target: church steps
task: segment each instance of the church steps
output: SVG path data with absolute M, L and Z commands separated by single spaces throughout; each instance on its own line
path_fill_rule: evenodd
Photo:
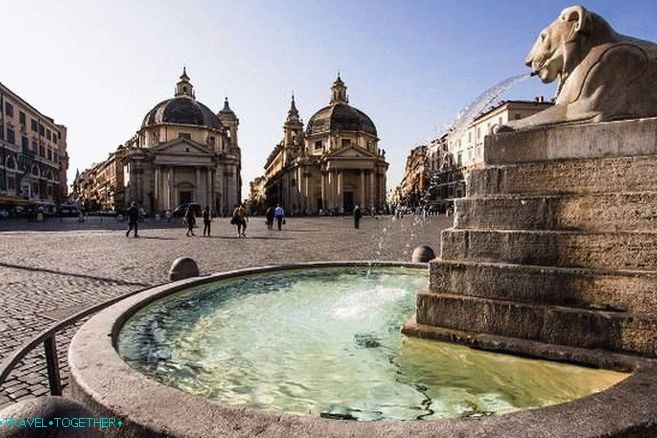
M 558 160 L 538 162 L 519 165 L 491 166 L 481 169 L 473 169 L 470 173 L 466 189 L 468 197 L 472 197 L 501 194 L 532 194 L 553 195 L 583 193 L 593 193 L 616 192 L 620 186 L 626 191 L 646 191 L 657 187 L 657 155 L 609 158 L 599 158 L 584 160 Z
M 459 229 L 555 230 L 590 231 L 657 231 L 657 192 L 644 192 L 601 193 L 577 194 L 557 196 L 541 195 L 505 195 L 483 198 L 479 197 L 465 198 L 457 200 L 454 228 Z
M 657 270 L 657 230 L 652 232 L 611 232 L 607 233 L 540 230 L 490 230 L 474 229 L 470 230 L 449 229 L 442 231 L 442 260 L 455 261 L 460 260 L 546 266 L 550 266 L 612 270 Z
M 610 309 L 640 313 L 657 313 L 657 271 L 619 271 L 609 272 L 597 270 L 509 264 L 459 261 L 437 260 L 429 264 L 430 282 L 429 289 L 434 292 L 476 297 L 523 302 L 533 302 L 543 304 L 558 304 L 580 308 L 597 309 Z
M 651 357 L 656 357 L 657 333 L 657 321 L 654 317 L 635 315 L 623 312 L 616 312 L 576 309 L 567 307 L 470 297 L 422 291 L 417 294 L 416 317 L 417 323 L 441 328 L 493 335 L 589 349 L 602 349 L 632 354 L 639 354 Z

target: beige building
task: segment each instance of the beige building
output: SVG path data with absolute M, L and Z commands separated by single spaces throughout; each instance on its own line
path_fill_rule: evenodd
M 238 140 L 238 130 L 239 120 L 225 99 L 223 109 L 216 113 L 196 99 L 194 88 L 184 69 L 176 88 L 174 97 L 160 102 L 147 113 L 137 134 L 121 146 L 106 161 L 91 169 L 92 175 L 86 177 L 92 182 L 81 196 L 85 200 L 97 198 L 100 205 L 121 208 L 134 201 L 141 205 L 149 213 L 162 213 L 184 203 L 197 202 L 203 206 L 210 205 L 213 211 L 219 214 L 231 212 L 235 204 L 241 201 L 241 153 Z M 110 199 L 108 204 L 100 199 Z
M 331 88 L 330 104 L 316 112 L 310 119 L 305 130 L 293 97 L 283 129 L 283 138 L 270 155 L 265 165 L 267 203 L 272 206 L 280 202 L 287 212 L 316 214 L 321 210 L 338 213 L 351 211 L 356 204 L 369 211 L 373 208 L 379 210 L 385 206 L 386 174 L 388 164 L 385 160 L 384 152 L 379 149 L 376 126 L 366 114 L 348 104 L 347 88 L 339 75 Z
M 450 138 L 448 141 L 448 150 L 453 156 L 458 167 L 468 168 L 483 163 L 484 155 L 484 140 L 485 136 L 493 132 L 495 126 L 504 124 L 510 121 L 522 119 L 537 113 L 553 105 L 551 102 L 544 102 L 542 98 L 538 98 L 534 101 L 504 101 L 479 115 L 463 132 L 459 138 Z
M 26 206 L 37 205 L 52 209 L 54 205 L 65 200 L 67 193 L 67 184 L 66 173 L 69 162 L 66 145 L 67 130 L 65 126 L 55 123 L 52 118 L 43 114 L 0 82 L 0 208 L 12 208 L 19 205 Z

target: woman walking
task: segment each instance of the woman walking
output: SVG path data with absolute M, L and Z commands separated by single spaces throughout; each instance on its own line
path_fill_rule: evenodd
M 236 226 L 237 230 L 237 236 L 238 238 L 242 237 L 246 237 L 245 232 L 247 225 L 247 213 L 245 208 L 241 204 L 237 204 L 233 212 L 233 216 L 231 220 L 231 223 Z
M 205 237 L 207 231 L 207 237 L 210 237 L 211 227 L 211 217 L 210 210 L 208 205 L 206 205 L 202 212 L 202 214 L 204 225 L 203 236 Z
M 188 238 L 189 237 L 191 232 L 191 236 L 196 236 L 193 232 L 193 228 L 195 224 L 196 221 L 194 212 L 192 206 L 188 207 L 185 213 L 185 219 L 188 229 L 186 234 Z

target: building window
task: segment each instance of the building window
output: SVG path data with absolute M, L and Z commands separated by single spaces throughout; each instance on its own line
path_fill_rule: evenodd
M 462 155 L 460 151 L 457 156 L 457 164 L 458 166 L 462 166 Z
M 39 153 L 38 152 L 38 145 L 36 140 L 32 140 L 32 152 L 35 154 Z
M 28 137 L 24 136 L 22 136 L 21 139 L 21 144 L 23 153 L 27 153 L 29 150 L 29 142 Z
M 323 149 L 323 145 L 322 141 L 316 141 L 315 144 L 315 150 L 319 150 Z
M 58 142 L 58 136 L 53 132 L 52 140 L 56 145 Z
M 48 160 L 51 160 L 52 162 L 52 151 L 49 147 L 47 150 L 47 156 Z
M 5 115 L 9 117 L 13 117 L 14 114 L 13 109 L 13 105 L 9 102 L 6 101 L 5 104 Z
M 351 139 L 342 139 L 342 147 L 349 147 L 351 144 Z
M 19 111 L 19 123 L 22 125 L 26 125 L 26 115 L 23 111 Z
M 32 167 L 32 172 L 31 170 L 32 175 L 37 176 L 38 178 L 39 174 L 39 170 L 37 166 L 36 165 Z
M 477 140 L 480 139 L 481 135 L 481 127 L 477 127 L 476 134 L 476 138 Z
M 14 190 L 16 186 L 15 180 L 15 176 L 13 175 L 8 175 L 7 180 L 7 189 L 10 190 Z
M 498 124 L 500 127 L 503 123 L 503 119 L 504 118 L 500 117 L 498 119 Z
M 59 165 L 59 156 L 57 151 L 54 151 L 53 154 L 53 161 L 57 162 Z
M 178 132 L 178 138 L 191 139 L 191 133 L 180 132 L 179 134 Z
M 14 145 L 15 145 L 15 133 L 13 129 L 9 129 L 8 127 L 7 132 L 7 136 L 6 141 L 11 144 Z
M 51 141 L 52 137 L 50 129 L 46 129 L 46 137 L 49 141 L 50 139 Z
M 45 157 L 45 148 L 44 146 L 40 144 L 39 147 L 39 156 L 44 157 Z
M 31 130 L 34 132 L 38 132 L 38 125 L 36 120 L 32 119 L 31 122 Z
M 517 113 L 514 114 L 514 119 L 517 120 L 521 119 L 521 114 Z
M 39 134 L 42 136 L 44 136 L 45 132 L 45 129 L 43 125 L 39 125 Z
M 48 185 L 47 189 L 48 197 L 52 197 L 53 195 L 53 189 L 52 185 Z
M 38 182 L 34 182 L 32 186 L 32 195 L 33 197 L 37 197 L 39 193 L 39 184 Z

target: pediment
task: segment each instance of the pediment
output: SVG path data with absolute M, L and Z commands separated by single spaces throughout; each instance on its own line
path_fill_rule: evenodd
M 158 154 L 187 155 L 191 154 L 196 155 L 202 154 L 203 155 L 207 155 L 211 153 L 207 148 L 189 139 L 179 138 L 169 142 L 157 145 L 156 147 L 151 148 L 151 151 Z
M 333 158 L 360 158 L 364 157 L 369 158 L 376 158 L 375 154 L 357 146 L 350 145 L 336 151 L 328 155 Z

